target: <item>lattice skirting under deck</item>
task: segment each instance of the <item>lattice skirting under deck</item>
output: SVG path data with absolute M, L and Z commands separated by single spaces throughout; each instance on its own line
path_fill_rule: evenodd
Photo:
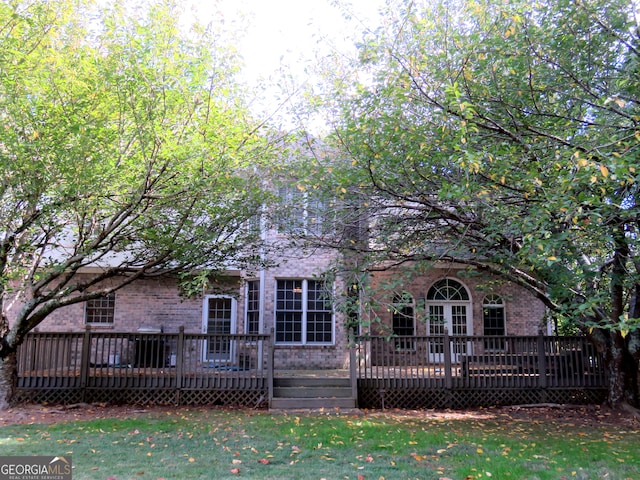
M 16 402 L 63 404 L 71 404 L 83 402 L 89 403 L 134 404 L 146 405 L 150 404 L 163 405 L 226 405 L 259 407 L 266 406 L 268 397 L 267 389 L 241 390 L 186 390 L 166 389 L 87 389 L 83 391 L 78 389 L 18 389 L 14 398 Z
M 605 402 L 607 393 L 605 389 L 533 389 L 453 390 L 422 388 L 386 388 L 369 386 L 365 387 L 360 386 L 358 390 L 358 407 L 363 408 L 433 408 L 438 409 L 447 408 L 451 409 L 545 403 L 572 404 L 599 404 Z
M 607 393 L 606 389 L 457 389 L 389 386 L 378 386 L 368 381 L 367 385 L 358 385 L 358 407 L 364 408 L 440 408 L 461 409 L 465 408 L 544 403 L 577 404 L 599 404 L 605 402 Z M 267 406 L 268 392 L 266 388 L 258 389 L 203 389 L 183 390 L 169 389 L 87 389 L 83 391 L 79 389 L 18 389 L 15 399 L 18 402 L 65 404 L 81 403 L 184 405 L 223 405 L 248 406 L 253 408 Z

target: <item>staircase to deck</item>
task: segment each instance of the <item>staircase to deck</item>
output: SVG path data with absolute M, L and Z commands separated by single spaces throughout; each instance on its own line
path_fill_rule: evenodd
M 353 392 L 350 378 L 325 376 L 312 377 L 308 376 L 283 376 L 273 378 L 273 396 L 270 408 L 276 410 L 299 409 L 318 409 L 322 408 L 331 409 L 337 408 L 346 409 L 356 408 L 356 401 Z

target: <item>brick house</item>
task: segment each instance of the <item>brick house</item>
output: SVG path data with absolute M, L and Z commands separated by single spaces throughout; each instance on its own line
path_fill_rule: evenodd
M 196 298 L 181 297 L 176 277 L 164 277 L 141 279 L 120 289 L 110 296 L 58 309 L 36 328 L 41 332 L 80 332 L 90 326 L 93 331 L 176 333 L 183 326 L 186 333 L 242 334 L 274 333 L 274 368 L 279 369 L 344 369 L 350 364 L 346 317 L 331 304 L 318 277 L 340 259 L 336 250 L 316 248 L 308 251 L 292 245 L 287 228 L 323 234 L 329 222 L 325 221 L 327 209 L 321 201 L 313 200 L 296 188 L 283 188 L 280 195 L 291 209 L 268 228 L 263 227 L 263 237 L 277 257 L 272 259 L 275 266 L 252 273 L 230 270 L 225 280 L 216 284 Z M 445 326 L 452 335 L 536 335 L 541 328 L 545 313 L 544 305 L 519 286 L 483 276 L 465 274 L 464 266 L 443 263 L 408 280 L 401 290 L 381 295 L 376 309 L 360 313 L 362 333 L 427 336 L 444 334 Z M 375 287 L 398 276 L 396 269 L 371 273 L 371 284 Z M 339 278 L 331 288 L 335 294 L 345 289 Z M 221 352 L 212 351 L 210 360 L 220 360 Z M 90 269 L 82 275 L 92 275 Z M 11 319 L 11 309 L 6 314 Z
M 187 333 L 267 333 L 273 330 L 275 344 L 274 367 L 281 370 L 302 369 L 343 369 L 348 367 L 349 353 L 345 317 L 323 297 L 323 285 L 316 278 L 336 260 L 336 252 L 316 250 L 308 252 L 289 247 L 281 248 L 277 266 L 252 273 L 230 271 L 226 281 L 196 298 L 185 298 L 180 295 L 177 280 L 169 277 L 140 280 L 121 289 L 109 297 L 70 306 L 55 311 L 36 329 L 41 332 L 82 332 L 88 324 L 95 331 L 176 333 L 182 326 Z M 404 297 L 392 294 L 380 299 L 379 308 L 362 314 L 370 323 L 364 323 L 361 331 L 377 334 L 414 335 L 422 336 L 443 334 L 445 326 L 452 335 L 536 335 L 542 326 L 545 310 L 541 302 L 519 286 L 485 277 L 464 275 L 464 266 L 442 264 L 414 278 L 403 287 Z M 397 274 L 394 270 L 372 273 L 372 284 L 379 284 Z M 272 232 L 273 241 L 282 241 L 283 235 Z M 338 282 L 330 287 L 336 291 L 345 287 Z M 211 361 L 220 353 L 211 352 Z

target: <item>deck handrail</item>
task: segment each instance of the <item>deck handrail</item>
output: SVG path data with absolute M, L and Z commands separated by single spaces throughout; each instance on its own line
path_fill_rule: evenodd
M 509 388 L 600 387 L 606 384 L 603 358 L 585 336 L 551 336 L 545 335 L 507 336 L 452 335 L 446 332 L 442 335 L 424 336 L 390 336 L 362 335 L 356 339 L 357 348 L 358 379 L 412 380 L 432 385 L 440 384 L 445 388 Z
M 237 372 L 239 377 L 255 376 L 265 378 L 267 364 L 263 355 L 271 349 L 262 347 L 269 344 L 269 334 L 222 334 L 186 333 L 182 327 L 177 333 L 164 333 L 97 331 L 89 327 L 83 332 L 66 333 L 60 332 L 30 332 L 18 350 L 18 375 L 20 388 L 38 385 L 54 388 L 62 386 L 84 388 L 110 383 L 95 379 L 113 377 L 111 383 L 124 386 L 135 384 L 131 378 L 153 377 L 164 379 L 162 383 L 178 389 L 184 387 L 191 377 L 214 371 Z M 138 386 L 147 386 L 140 382 Z M 157 385 L 157 381 L 149 383 Z
M 31 332 L 18 350 L 18 389 L 24 392 L 59 392 L 55 395 L 33 398 L 51 398 L 74 402 L 107 397 L 118 391 L 120 398 L 143 402 L 159 398 L 176 402 L 231 401 L 270 402 L 273 396 L 274 356 L 273 332 L 258 334 L 226 334 L 188 333 L 181 329 L 175 333 L 105 331 L 89 328 L 84 331 L 67 333 Z M 534 335 L 522 336 L 480 336 L 445 334 L 430 336 L 386 336 L 364 335 L 353 338 L 349 354 L 353 393 L 366 404 L 381 395 L 388 399 L 410 398 L 418 391 L 446 392 L 441 398 L 460 398 L 470 391 L 486 391 L 491 399 L 496 391 L 569 390 L 594 391 L 606 388 L 607 381 L 603 358 L 586 337 Z

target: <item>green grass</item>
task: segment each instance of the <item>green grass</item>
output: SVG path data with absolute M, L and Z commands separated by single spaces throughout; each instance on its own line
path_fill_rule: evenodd
M 136 418 L 99 419 L 47 425 L 14 425 L 0 428 L 0 455 L 72 455 L 75 479 L 220 479 L 233 478 L 256 479 L 441 479 L 533 479 L 546 480 L 575 479 L 640 479 L 640 431 L 610 426 L 585 426 L 539 421 L 515 421 L 507 417 L 483 419 L 445 420 L 380 414 L 356 416 L 316 415 L 276 415 L 263 412 L 236 410 L 177 409 L 163 414 L 149 414 Z

